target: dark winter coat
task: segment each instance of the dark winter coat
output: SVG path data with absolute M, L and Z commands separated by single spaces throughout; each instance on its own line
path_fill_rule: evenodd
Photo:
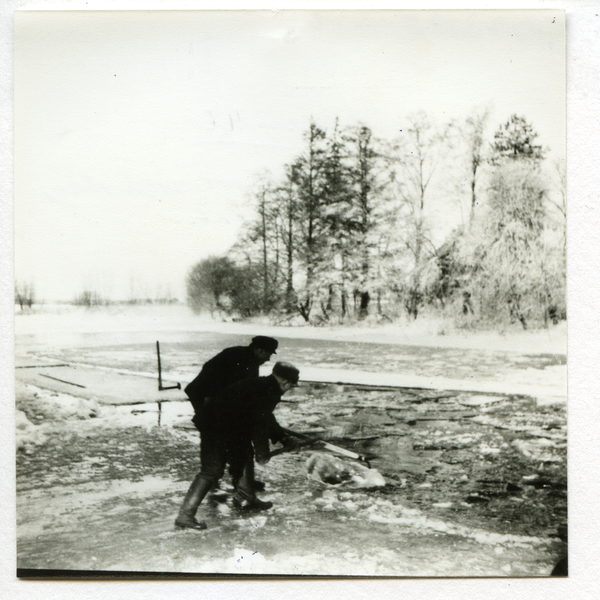
M 199 415 L 206 398 L 212 397 L 228 386 L 244 379 L 259 377 L 259 366 L 252 348 L 248 346 L 238 346 L 225 349 L 214 357 L 205 363 L 197 377 L 184 389 L 193 405 L 196 415 Z
M 248 451 L 252 446 L 258 459 L 265 457 L 269 452 L 269 440 L 275 443 L 285 438 L 285 433 L 274 417 L 273 412 L 283 393 L 277 380 L 273 375 L 238 381 L 207 400 L 202 412 L 201 427 L 201 435 L 209 434 L 212 439 L 218 439 L 223 445 L 228 454 L 236 455 Z

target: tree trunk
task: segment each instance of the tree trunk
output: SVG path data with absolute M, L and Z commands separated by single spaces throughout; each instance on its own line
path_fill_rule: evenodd
M 308 321 L 309 323 L 310 307 L 310 299 L 307 299 L 306 303 L 299 302 L 297 306 L 298 309 L 301 315 L 307 323 Z
M 368 309 L 370 301 L 370 295 L 368 291 L 360 293 L 360 301 L 359 318 L 365 318 L 368 314 Z
M 290 200 L 290 207 L 288 211 L 288 232 L 287 255 L 287 271 L 286 294 L 286 308 L 288 312 L 291 312 L 293 304 L 293 292 L 294 294 L 293 285 L 293 213 L 291 207 L 291 197 Z
M 267 305 L 268 301 L 268 274 L 267 251 L 266 217 L 265 211 L 266 213 L 265 205 L 264 190 L 263 193 L 262 216 L 262 227 L 263 249 L 263 311 L 266 310 Z

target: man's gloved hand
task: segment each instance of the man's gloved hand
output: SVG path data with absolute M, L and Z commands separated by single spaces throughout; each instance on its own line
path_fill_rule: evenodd
M 284 448 L 289 451 L 293 450 L 299 447 L 299 440 L 293 436 L 289 435 L 285 435 L 280 441 Z
M 270 456 L 268 455 L 257 455 L 255 458 L 256 462 L 260 465 L 264 465 L 268 463 L 270 460 Z

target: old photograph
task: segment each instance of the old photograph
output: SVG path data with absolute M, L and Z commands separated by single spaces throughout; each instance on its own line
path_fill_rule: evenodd
M 567 435 L 567 265 L 565 12 L 561 10 L 363 10 L 14 11 L 14 286 L 17 575 L 22 578 L 133 575 L 170 577 L 550 578 L 568 576 Z

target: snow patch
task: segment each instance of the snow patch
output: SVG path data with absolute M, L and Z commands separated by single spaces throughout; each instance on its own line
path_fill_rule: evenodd
M 388 502 L 372 507 L 372 510 L 367 510 L 368 518 L 375 522 L 412 528 L 428 529 L 453 535 L 470 538 L 481 544 L 496 546 L 503 545 L 508 546 L 527 547 L 531 545 L 549 544 L 552 540 L 534 537 L 495 533 L 468 527 L 430 518 L 417 509 L 407 509 L 400 505 L 394 505 Z
M 316 481 L 332 486 L 338 486 L 345 485 L 350 487 L 361 488 L 382 487 L 386 485 L 386 482 L 382 475 L 375 469 L 371 469 L 359 464 L 351 464 L 325 453 L 314 453 L 306 460 L 306 466 L 309 478 Z

